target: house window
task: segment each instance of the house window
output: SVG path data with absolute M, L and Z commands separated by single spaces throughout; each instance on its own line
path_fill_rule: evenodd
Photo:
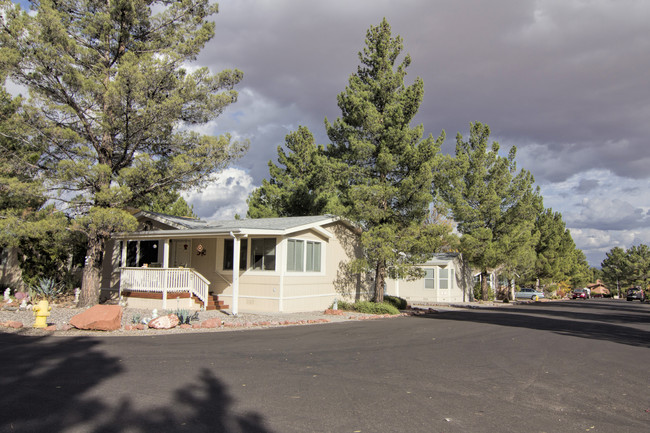
M 453 285 L 454 273 L 454 269 L 441 268 L 439 272 L 439 283 L 440 289 L 451 289 Z
M 289 239 L 288 241 L 287 254 L 287 271 L 305 272 L 321 272 L 321 243 L 319 242 Z
M 224 249 L 223 270 L 233 270 L 234 256 L 233 257 L 234 250 L 234 239 L 224 239 Z M 245 270 L 247 267 L 247 250 L 248 245 L 247 240 L 243 240 L 245 241 L 240 242 L 240 270 Z
M 429 269 L 425 269 L 424 286 L 425 289 L 435 289 L 435 269 L 431 268 Z
M 139 266 L 150 265 L 158 262 L 158 241 L 146 241 L 142 240 L 144 241 L 140 241 Z
M 321 272 L 321 243 L 319 242 L 307 241 L 306 262 L 306 272 Z
M 253 269 L 260 270 L 275 270 L 275 250 L 276 242 L 275 238 L 260 238 L 260 239 L 251 239 L 252 259 L 253 263 L 252 264 Z
M 440 289 L 449 289 L 449 270 L 445 268 L 440 268 L 439 273 L 439 283 Z
M 305 241 L 299 240 L 292 240 L 288 240 L 287 257 L 287 271 L 303 271 L 304 242 Z
M 127 245 L 126 264 L 127 267 L 136 267 L 138 262 L 138 241 L 127 241 Z

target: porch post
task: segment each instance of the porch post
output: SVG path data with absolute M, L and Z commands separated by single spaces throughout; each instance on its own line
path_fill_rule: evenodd
M 169 258 L 170 244 L 169 246 L 170 240 L 168 239 L 162 239 L 163 246 L 162 251 L 163 249 L 163 254 L 162 267 L 164 268 L 168 268 L 169 266 Z
M 126 267 L 127 263 L 127 248 L 128 240 L 123 240 L 122 243 L 122 248 L 121 263 L 121 267 Z
M 232 306 L 231 310 L 233 315 L 238 315 L 239 279 L 240 257 L 240 239 L 231 232 L 230 235 L 234 238 L 233 245 L 233 258 L 232 291 Z

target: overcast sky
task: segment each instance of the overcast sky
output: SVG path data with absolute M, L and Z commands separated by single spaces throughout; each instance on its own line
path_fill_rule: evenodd
M 228 218 L 246 212 L 245 197 L 269 175 L 267 162 L 277 156 L 277 146 L 283 144 L 285 135 L 300 125 L 308 126 L 321 144 L 327 144 L 323 118 L 333 120 L 341 114 L 335 101 L 358 66 L 358 52 L 363 48 L 366 30 L 386 17 L 395 35 L 401 35 L 412 58 L 407 83 L 419 75 L 425 83 L 425 95 L 416 122 L 437 137 L 443 129 L 449 137 L 442 151 L 452 153 L 456 132 L 466 133 L 472 121 L 487 123 L 504 151 L 516 145 L 518 166 L 531 171 L 542 190 L 545 206 L 561 212 L 575 240 L 593 266 L 599 266 L 606 252 L 617 245 L 626 248 L 641 243 L 650 244 L 650 0 L 412 0 L 392 1 L 372 0 L 318 1 L 296 0 L 220 0 L 216 35 L 197 61 L 214 69 L 237 68 L 245 72 L 238 101 L 204 131 L 228 132 L 251 141 L 249 153 L 209 188 L 188 197 L 201 218 Z
M 214 134 L 226 132 L 250 140 L 250 152 L 210 187 L 187 196 L 201 218 L 229 218 L 246 213 L 245 197 L 269 175 L 267 162 L 277 156 L 277 146 L 283 144 L 285 135 L 303 124 L 311 129 L 320 144 L 326 144 L 324 117 L 332 121 L 341 114 L 335 101 L 358 66 L 358 53 L 363 47 L 367 29 L 386 17 L 395 35 L 401 35 L 412 62 L 407 78 L 409 85 L 417 75 L 424 80 L 425 96 L 415 121 L 436 137 L 444 129 L 448 138 L 442 152 L 452 153 L 457 131 L 466 134 L 471 121 L 487 122 L 504 152 L 516 145 L 518 166 L 532 172 L 543 193 L 545 206 L 561 212 L 575 240 L 593 266 L 598 266 L 610 248 L 650 243 L 650 9 L 649 0 L 328 0 L 222 0 L 216 21 L 216 34 L 196 63 L 216 71 L 236 67 L 244 72 L 237 103 L 201 131 Z

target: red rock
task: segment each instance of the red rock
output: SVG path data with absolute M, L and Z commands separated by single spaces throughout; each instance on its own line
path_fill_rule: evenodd
M 44 328 L 45 331 L 49 331 L 52 332 L 57 330 L 57 326 L 55 325 L 49 325 Z
M 216 328 L 220 326 L 222 321 L 218 319 L 220 318 L 210 318 L 212 319 L 203 320 L 205 321 L 201 322 L 201 327 L 204 328 Z
M 61 326 L 61 331 L 67 331 L 73 328 L 72 326 L 68 324 L 65 324 Z
M 18 329 L 22 328 L 24 326 L 22 322 L 14 321 L 8 321 L 6 322 L 5 322 L 4 326 L 11 328 Z
M 189 324 L 181 324 L 179 327 L 182 329 L 190 329 L 193 327 Z
M 121 306 L 117 305 L 95 305 L 87 310 L 72 317 L 69 324 L 78 329 L 91 330 L 111 331 L 120 329 L 123 311 Z
M 135 324 L 135 329 L 139 330 L 143 330 L 147 328 L 146 327 L 144 324 L 140 323 L 136 325 Z
M 130 331 L 134 330 L 134 325 L 133 325 L 128 324 L 124 326 L 124 330 L 126 331 Z
M 161 316 L 151 320 L 148 324 L 148 328 L 159 329 L 172 329 L 180 324 L 180 319 L 174 314 L 170 314 L 165 316 Z
M 192 329 L 200 329 L 201 327 L 201 323 L 195 323 L 191 325 L 192 327 Z
M 324 311 L 324 314 L 331 315 L 343 315 L 345 311 L 341 310 L 328 309 Z

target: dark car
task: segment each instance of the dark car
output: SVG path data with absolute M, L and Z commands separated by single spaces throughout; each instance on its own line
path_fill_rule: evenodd
M 627 290 L 627 298 L 626 296 L 627 301 L 639 300 L 642 302 L 646 301 L 645 300 L 645 294 L 643 290 L 641 288 L 637 287 L 632 287 Z
M 586 289 L 580 288 L 579 289 L 575 289 L 572 293 L 572 299 L 585 299 L 585 300 L 590 298 L 590 294 L 589 293 Z

